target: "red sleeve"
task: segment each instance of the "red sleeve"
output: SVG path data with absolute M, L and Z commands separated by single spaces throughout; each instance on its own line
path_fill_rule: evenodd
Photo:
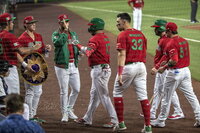
M 98 43 L 93 39 L 91 39 L 88 44 L 87 48 L 85 52 L 86 56 L 88 57 L 97 49 L 98 45 Z
M 176 42 L 172 39 L 169 43 L 168 48 L 167 46 L 167 51 L 170 59 L 171 59 L 176 62 L 178 62 L 178 50 L 176 46 Z
M 11 46 L 13 49 L 17 49 L 17 48 L 21 47 L 21 46 L 18 41 L 17 37 L 13 34 L 11 34 L 10 33 L 9 38 L 8 40 L 11 45 Z
M 126 41 L 127 43 L 125 32 L 121 32 L 118 36 L 117 41 L 117 47 L 116 45 L 117 50 L 124 49 L 126 49 Z

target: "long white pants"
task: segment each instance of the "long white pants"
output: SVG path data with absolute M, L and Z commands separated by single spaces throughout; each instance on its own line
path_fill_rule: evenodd
M 165 78 L 167 74 L 168 71 L 166 70 L 165 72 L 161 74 L 159 73 L 156 74 L 154 88 L 154 92 L 153 96 L 154 96 L 151 106 L 151 111 L 150 109 L 151 114 L 151 118 L 156 118 L 156 112 L 162 99 L 164 95 L 164 88 Z M 179 99 L 177 94 L 176 91 L 175 91 L 172 97 L 172 102 L 174 109 L 174 114 L 178 114 L 182 113 L 182 108 L 181 110 Z
M 69 68 L 67 69 L 62 68 L 58 67 L 55 66 L 55 70 L 58 81 L 60 88 L 60 98 L 61 110 L 62 114 L 67 113 L 68 108 L 73 108 L 76 101 L 79 93 L 80 91 L 80 78 L 79 71 L 77 67 L 75 67 L 74 63 L 69 63 Z M 70 85 L 71 91 L 69 98 L 68 97 L 68 91 Z
M 117 75 L 115 80 L 113 93 L 113 97 L 123 97 L 123 93 L 131 86 L 135 86 L 135 91 L 137 95 L 137 99 L 140 101 L 148 99 L 147 95 L 146 82 L 146 75 L 147 77 L 146 67 L 144 63 L 142 62 L 136 62 L 132 64 L 125 65 L 124 68 L 122 75 L 122 77 L 123 85 L 121 86 L 119 85 L 118 80 L 118 75 Z
M 20 94 L 20 90 L 19 77 L 17 69 L 17 67 L 13 65 L 13 67 L 9 68 L 10 72 L 9 76 L 4 78 L 6 83 L 7 83 L 8 87 L 8 94 L 15 93 Z
M 188 67 L 183 67 L 185 68 L 177 69 L 172 69 L 168 70 L 168 74 L 166 75 L 166 79 L 164 87 L 164 93 L 165 93 L 162 104 L 161 105 L 161 111 L 158 117 L 158 120 L 163 121 L 165 121 L 167 118 L 170 110 L 170 106 L 172 97 L 177 87 L 178 88 L 184 93 L 184 95 L 187 99 L 190 104 L 191 105 L 195 115 L 196 120 L 200 120 L 200 107 L 199 102 L 193 90 L 191 79 L 191 75 L 190 71 Z
M 33 118 L 37 113 L 38 104 L 40 99 L 40 97 L 42 93 L 42 85 L 34 86 L 29 84 L 25 82 L 24 81 L 24 85 L 26 90 L 25 98 L 25 102 L 29 107 L 29 118 Z
M 142 8 L 134 8 L 133 13 L 133 28 L 138 29 L 136 30 L 141 30 L 142 20 Z
M 90 101 L 87 112 L 86 113 L 83 118 L 86 122 L 88 124 L 92 124 L 92 118 L 93 114 L 98 106 L 99 106 L 100 102 L 101 102 L 108 113 L 110 118 L 111 118 L 111 122 L 117 124 L 118 122 L 118 120 L 116 112 L 109 96 L 108 85 L 108 84 L 110 77 L 111 73 L 111 69 L 103 69 L 98 65 L 100 67 L 93 68 L 91 71 L 92 84 L 90 94 Z

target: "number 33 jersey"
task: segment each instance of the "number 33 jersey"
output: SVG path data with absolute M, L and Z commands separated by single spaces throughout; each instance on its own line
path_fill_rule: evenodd
M 146 62 L 146 54 L 147 44 L 147 40 L 141 31 L 139 31 L 135 29 L 131 28 L 121 32 L 118 36 L 117 41 L 117 50 L 126 50 L 126 57 L 125 64 L 132 62 Z

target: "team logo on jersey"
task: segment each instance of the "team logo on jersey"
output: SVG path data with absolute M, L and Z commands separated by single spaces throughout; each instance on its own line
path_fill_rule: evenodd
M 30 54 L 26 56 L 25 56 L 24 60 L 26 63 L 31 65 L 31 68 L 35 71 L 33 72 L 26 69 L 22 66 L 21 67 L 21 72 L 22 76 L 26 82 L 32 85 L 39 85 L 46 81 L 48 74 L 48 67 L 46 62 L 42 55 L 38 53 L 32 53 Z

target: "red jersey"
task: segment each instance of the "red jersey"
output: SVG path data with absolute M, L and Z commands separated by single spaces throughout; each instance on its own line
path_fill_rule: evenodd
M 74 48 L 73 47 L 71 35 L 68 33 L 67 32 L 68 38 L 68 48 L 70 53 L 70 57 L 68 58 L 73 59 L 74 59 Z
M 190 56 L 189 45 L 187 41 L 183 38 L 179 36 L 176 36 L 174 37 L 170 40 L 169 45 L 167 51 L 168 54 L 170 59 L 177 59 L 177 64 L 173 67 L 171 68 L 179 68 L 188 67 L 190 64 Z
M 17 37 L 13 34 L 5 30 L 1 30 L 3 31 L 0 31 L 0 59 L 5 60 L 6 60 L 12 65 L 17 65 L 18 61 L 17 58 L 16 49 L 20 47 L 19 43 L 16 41 L 18 41 Z
M 27 32 L 23 32 L 25 33 L 22 33 L 20 37 L 18 38 L 19 42 L 20 43 L 22 47 L 29 47 L 30 48 L 37 44 L 41 44 L 42 45 L 40 49 L 36 50 L 35 52 L 37 52 L 41 54 L 44 54 L 45 50 L 45 46 L 43 42 L 42 36 L 39 34 L 34 32 L 35 40 L 34 40 L 29 36 Z
M 133 3 L 133 7 L 138 8 L 140 8 L 144 6 L 144 1 L 142 0 L 128 0 L 128 3 L 130 7 L 131 3 Z
M 117 50 L 123 49 L 126 50 L 126 57 L 125 64 L 127 64 L 131 62 L 146 62 L 146 54 L 147 44 L 147 40 L 141 31 L 134 29 L 127 29 L 119 34 L 117 40 Z
M 163 36 L 160 38 L 159 38 L 158 42 L 158 46 L 156 50 L 156 53 L 154 57 L 154 66 L 157 70 L 158 69 L 163 61 L 160 61 L 163 59 L 161 59 L 164 54 L 164 52 L 167 47 L 168 41 L 169 43 L 170 38 L 169 38 L 165 35 Z
M 93 65 L 106 64 L 110 64 L 110 42 L 107 36 L 103 33 L 98 33 L 96 34 L 92 37 L 90 39 L 88 45 L 88 50 L 93 49 L 94 51 L 88 58 L 88 62 L 90 67 L 95 66 Z

